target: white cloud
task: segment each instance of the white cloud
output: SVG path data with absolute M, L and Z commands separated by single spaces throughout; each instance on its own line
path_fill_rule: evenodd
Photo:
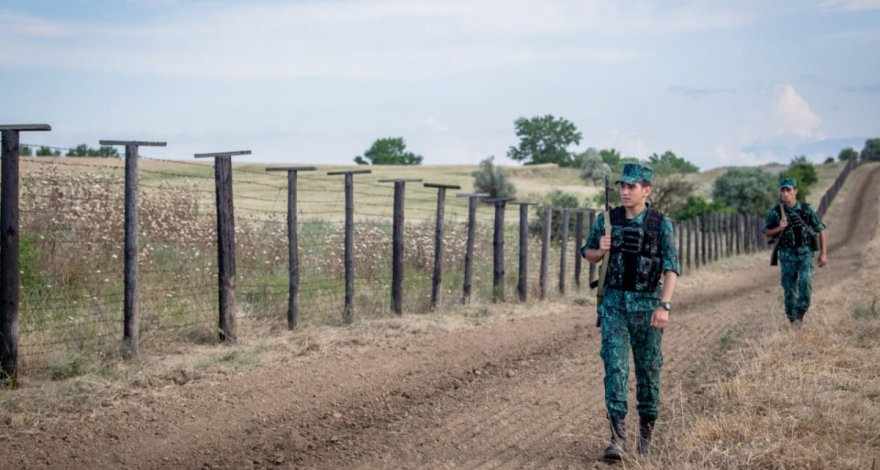
M 777 95 L 774 109 L 776 120 L 776 135 L 794 135 L 802 138 L 823 137 L 817 130 L 822 121 L 821 117 L 812 110 L 806 100 L 799 95 L 791 85 L 777 86 Z
M 826 0 L 821 3 L 820 8 L 823 11 L 854 11 L 875 10 L 880 9 L 880 0 Z
M 257 79 L 284 79 L 304 77 L 432 77 L 510 66 L 519 67 L 561 62 L 617 63 L 637 60 L 640 51 L 630 45 L 635 35 L 676 33 L 738 27 L 752 20 L 748 14 L 713 10 L 700 1 L 673 7 L 654 7 L 595 1 L 556 0 L 550 1 L 526 0 L 386 0 L 366 1 L 344 0 L 331 2 L 315 2 L 215 5 L 208 11 L 180 6 L 154 24 L 114 26 L 105 25 L 65 25 L 30 17 L 11 15 L 0 16 L 0 32 L 0 41 L 6 46 L 0 54 L 0 65 L 51 67 L 55 69 L 141 73 L 190 78 Z M 54 42 L 28 40 L 37 35 L 50 36 L 64 33 L 68 37 Z M 615 40 L 615 34 L 627 39 Z
M 39 38 L 48 38 L 66 36 L 73 34 L 76 29 L 72 26 L 66 25 L 62 23 L 26 15 L 12 13 L 0 12 L 0 30 L 2 34 L 12 37 Z

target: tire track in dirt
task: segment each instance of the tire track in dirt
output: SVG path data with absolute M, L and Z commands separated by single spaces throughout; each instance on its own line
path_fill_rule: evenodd
M 516 381 L 501 377 L 483 385 L 483 393 L 470 403 L 452 410 L 442 423 L 431 427 L 422 422 L 408 430 L 409 437 L 392 445 L 398 452 L 357 461 L 341 456 L 318 464 L 353 466 L 362 468 L 397 467 L 415 463 L 421 466 L 480 468 L 536 468 L 581 466 L 597 456 L 604 442 L 604 407 L 601 362 L 598 357 L 598 340 L 594 337 L 591 344 L 572 343 L 561 351 L 566 358 L 550 357 L 539 367 L 517 375 Z M 782 313 L 778 300 L 778 270 L 769 270 L 763 262 L 753 266 L 733 278 L 721 295 L 701 292 L 692 288 L 679 293 L 677 304 L 686 306 L 674 318 L 675 323 L 665 335 L 664 354 L 667 359 L 663 374 L 665 394 L 684 379 L 693 366 L 693 359 L 704 355 L 728 329 L 748 321 L 753 317 L 771 312 L 778 316 Z M 845 232 L 829 232 L 829 252 L 837 256 L 840 248 L 870 239 L 876 229 L 876 191 L 880 171 L 853 173 L 854 194 L 859 198 L 835 211 L 858 216 L 848 217 Z M 821 270 L 817 270 L 817 281 L 832 290 L 843 278 L 825 279 Z M 536 400 L 535 384 L 549 384 L 553 378 L 550 390 L 542 389 L 541 398 Z M 445 444 L 457 437 L 466 444 L 464 450 Z M 756 297 L 743 313 L 743 295 Z M 566 404 L 549 410 L 545 403 Z M 380 440 L 387 443 L 390 436 L 381 436 Z M 737 315 L 725 315 L 724 312 L 741 312 Z M 631 407 L 636 403 L 630 396 Z
M 534 304 L 531 308 L 545 311 L 531 316 L 493 319 L 478 327 L 410 335 L 386 333 L 387 340 L 362 341 L 355 333 L 341 335 L 351 344 L 324 354 L 318 352 L 278 366 L 207 383 L 197 382 L 149 396 L 149 406 L 128 402 L 100 411 L 95 419 L 57 417 L 55 428 L 32 434 L 18 434 L 0 442 L 7 463 L 19 469 L 40 465 L 75 468 L 115 467 L 138 468 L 220 467 L 375 468 L 423 467 L 438 468 L 539 468 L 581 467 L 593 463 L 605 442 L 603 375 L 594 308 L 568 307 L 561 311 L 545 312 L 560 305 Z M 663 414 L 675 413 L 673 390 L 686 379 L 700 358 L 717 350 L 717 339 L 729 329 L 769 312 L 782 316 L 778 298 L 778 270 L 767 269 L 767 254 L 759 254 L 760 263 L 743 258 L 732 268 L 719 264 L 680 280 L 672 326 L 664 333 Z M 846 223 L 844 233 L 831 226 L 829 243 L 833 263 L 851 262 L 859 251 L 850 247 L 872 236 L 877 226 L 876 202 L 880 167 L 856 169 L 827 218 Z M 840 282 L 817 270 L 817 276 L 830 283 Z M 40 460 L 20 456 L 40 451 Z M 855 223 L 850 213 L 859 214 Z

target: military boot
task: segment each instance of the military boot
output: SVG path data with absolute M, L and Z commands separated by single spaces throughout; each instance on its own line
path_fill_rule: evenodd
M 640 418 L 639 433 L 638 451 L 640 455 L 645 455 L 649 453 L 650 449 L 650 444 L 655 421 L 643 418 Z
M 626 441 L 625 420 L 622 418 L 610 418 L 609 420 L 611 432 L 611 439 L 609 445 L 603 450 L 603 459 L 608 460 L 622 460 L 626 449 L 625 439 Z

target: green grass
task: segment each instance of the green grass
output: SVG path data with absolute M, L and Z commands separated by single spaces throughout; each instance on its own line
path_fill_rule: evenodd
M 857 306 L 853 309 L 852 314 L 853 318 L 858 319 L 876 319 L 880 318 L 880 307 L 876 298 L 875 297 L 870 304 L 866 304 Z

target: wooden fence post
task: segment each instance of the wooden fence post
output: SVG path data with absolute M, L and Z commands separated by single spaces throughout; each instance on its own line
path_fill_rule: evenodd
M 706 215 L 699 216 L 700 234 L 700 257 L 701 265 L 705 265 L 707 261 L 706 242 L 707 238 L 706 227 Z
M 236 340 L 235 315 L 235 281 L 236 271 L 233 197 L 231 156 L 252 154 L 250 150 L 240 151 L 195 154 L 194 158 L 214 158 L 217 220 L 218 260 L 219 308 L 219 340 L 228 344 L 233 344 Z
M 543 207 L 543 219 L 542 245 L 540 269 L 539 278 L 540 298 L 542 300 L 546 298 L 547 288 L 547 281 L 549 258 L 550 239 L 552 218 L 552 207 Z
M 128 359 L 139 356 L 139 327 L 138 302 L 138 262 L 139 258 L 138 237 L 138 210 L 137 205 L 139 188 L 138 181 L 138 150 L 140 146 L 167 146 L 165 142 L 125 141 L 117 140 L 100 140 L 99 145 L 125 145 L 125 162 L 124 235 L 124 281 L 123 324 L 123 341 Z
M 686 255 L 686 261 L 688 275 L 692 273 L 692 266 L 691 262 L 692 246 L 693 224 L 694 220 L 695 219 L 691 218 L 686 221 L 687 240 Z
M 505 301 L 504 284 L 504 214 L 507 202 L 514 198 L 504 197 L 498 198 L 485 199 L 488 202 L 494 203 L 495 209 L 495 213 L 493 237 L 493 302 L 501 302 Z
M 299 277 L 297 213 L 297 177 L 299 171 L 315 171 L 317 167 L 293 166 L 291 167 L 276 167 L 266 168 L 266 172 L 286 171 L 288 176 L 287 232 L 288 236 L 288 281 L 289 287 L 287 317 L 288 330 L 295 330 L 298 326 L 298 309 Z
M 584 214 L 583 210 L 578 210 L 576 214 L 575 239 L 575 254 L 574 281 L 578 290 L 580 290 L 581 284 L 581 279 L 582 263 L 583 257 L 581 256 L 580 249 L 583 245 L 584 241 L 583 239 L 584 219 Z
M 469 303 L 471 295 L 473 254 L 476 207 L 476 202 L 477 198 L 488 197 L 489 193 L 459 193 L 455 196 L 468 198 L 468 211 L 467 234 L 466 248 L 464 260 L 464 274 L 462 304 Z
M 2 188 L 0 188 L 0 385 L 4 388 L 15 387 L 17 383 L 17 366 L 19 333 L 18 328 L 20 284 L 19 245 L 19 164 L 20 147 L 19 134 L 23 131 L 51 131 L 51 126 L 44 124 L 27 124 L 23 125 L 0 125 L 2 133 L 2 160 L 0 167 L 2 174 Z
M 358 174 L 370 174 L 372 170 L 350 170 L 348 171 L 340 171 L 328 172 L 327 175 L 332 176 L 336 176 L 340 175 L 344 176 L 345 208 L 344 245 L 345 294 L 345 304 L 342 316 L 343 323 L 348 324 L 353 323 L 355 314 L 353 305 L 354 299 L 354 284 L 353 245 L 354 241 L 353 224 L 354 212 L 353 189 L 353 175 Z
M 519 276 L 517 286 L 517 291 L 520 302 L 527 301 L 528 279 L 528 206 L 535 203 L 519 201 L 510 203 L 519 207 Z
M 592 284 L 594 280 L 596 280 L 596 263 L 589 263 L 588 286 Z M 589 217 L 589 221 L 590 233 L 595 223 L 596 215 L 596 210 L 590 210 Z M 589 237 L 589 235 L 586 236 Z
M 677 252 L 680 272 L 684 275 L 683 263 L 684 245 L 683 247 L 684 236 L 683 229 L 684 223 L 681 221 L 677 221 L 675 225 L 675 229 L 678 235 L 678 248 Z
M 560 213 L 562 217 L 560 248 L 560 258 L 559 283 L 558 287 L 560 294 L 565 294 L 566 290 L 565 279 L 565 274 L 567 266 L 567 250 L 569 226 L 571 209 L 569 208 L 561 208 Z
M 462 189 L 459 185 L 424 183 L 424 187 L 436 188 L 438 190 L 436 214 L 435 237 L 435 245 L 434 266 L 432 280 L 431 311 L 435 310 L 439 299 L 442 274 L 443 242 L 444 225 L 443 222 L 445 206 L 446 189 Z
M 422 182 L 422 179 L 380 179 L 379 183 L 394 183 L 393 204 L 392 245 L 392 274 L 391 289 L 392 311 L 398 315 L 402 315 L 402 286 L 404 278 L 404 266 L 403 259 L 404 255 L 405 211 L 405 186 L 407 182 Z

